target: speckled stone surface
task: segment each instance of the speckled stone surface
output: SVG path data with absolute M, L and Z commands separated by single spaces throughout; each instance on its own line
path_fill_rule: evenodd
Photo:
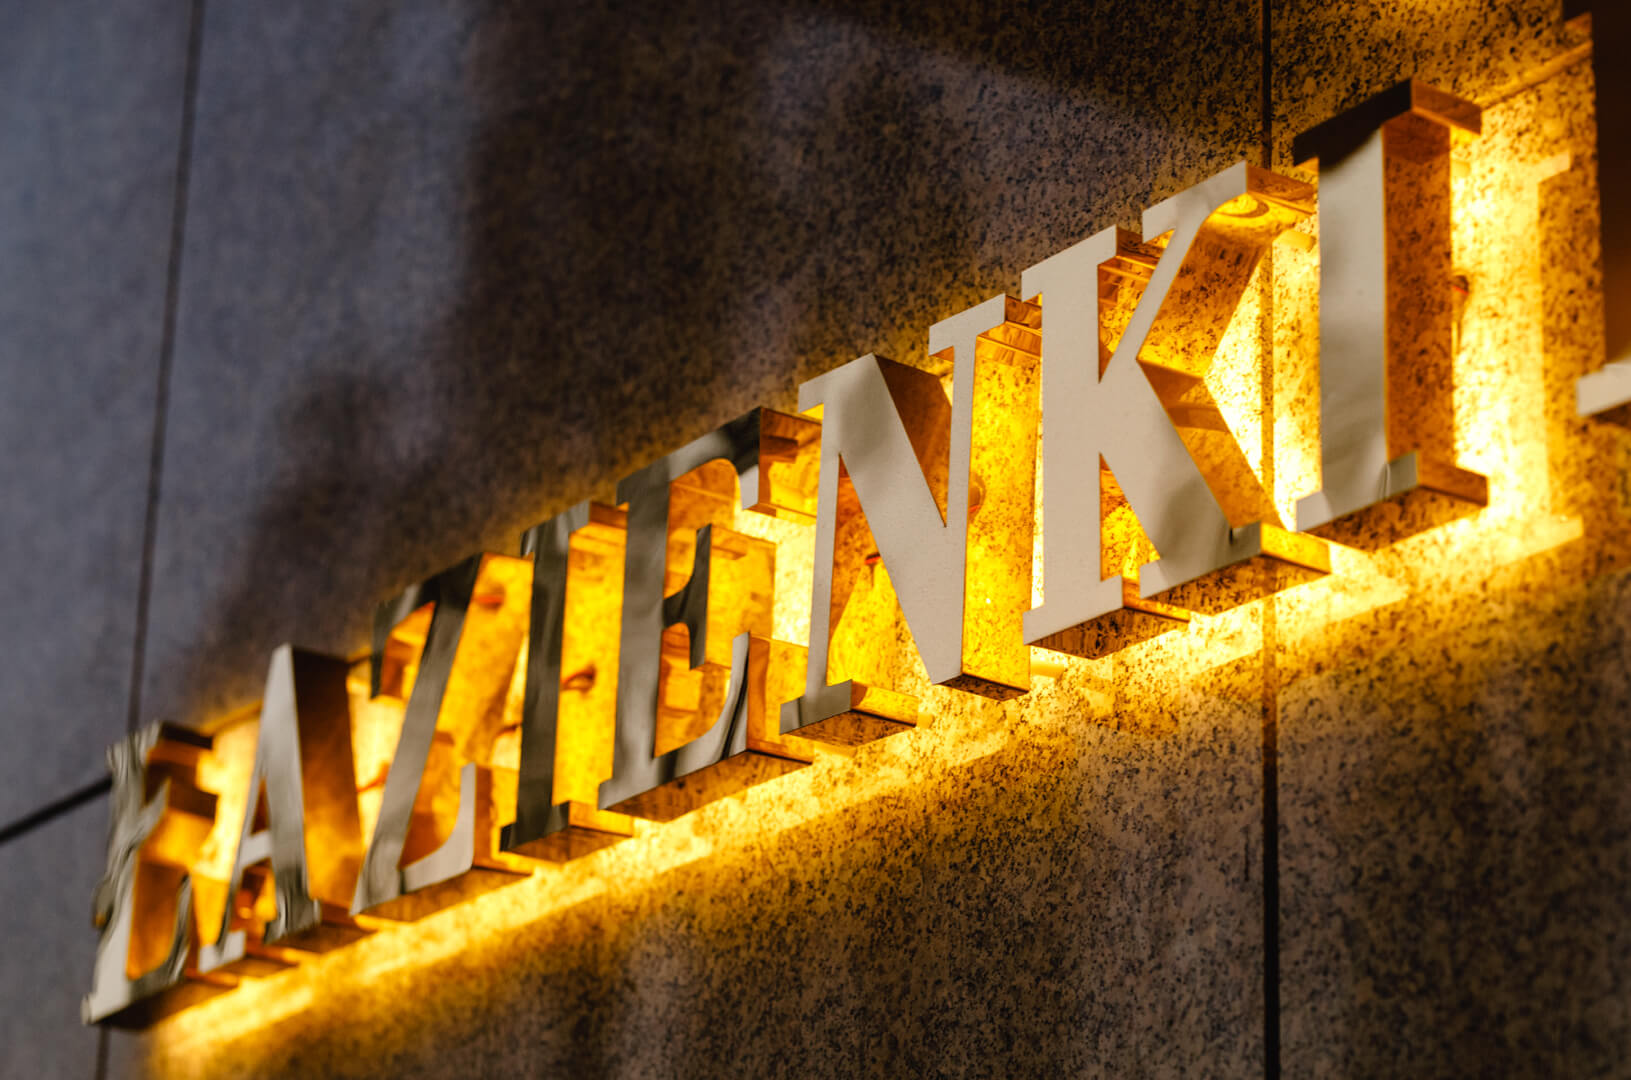
M 72 1 L 9 6 L 0 43 L 0 420 L 0 562 L 8 573 L 0 647 L 0 822 L 7 825 L 104 773 L 102 748 L 125 731 L 160 345 L 188 27 L 186 3 Z
M 1152 14 L 1146 6 L 837 4 L 811 7 L 380 5 L 368 17 L 322 5 L 212 5 L 207 17 L 146 690 L 152 709 L 203 723 L 259 696 L 267 649 L 285 638 L 334 652 L 361 648 L 376 599 L 480 547 L 510 551 L 523 528 L 753 405 L 791 406 L 798 381 L 870 350 L 921 364 L 929 324 L 1005 288 L 1031 263 L 1255 152 L 1259 97 L 1256 6 L 1191 3 Z M 591 897 L 554 911 L 547 873 L 506 891 L 544 912 L 432 964 L 396 968 L 365 948 L 342 958 L 312 1003 L 261 1027 L 197 1040 L 184 1020 L 144 1039 L 113 1037 L 109 1075 L 480 1075 L 561 1071 L 619 1077 L 812 1075 L 1250 1076 L 1262 1073 L 1261 676 L 1249 654 L 1231 648 L 1178 687 L 1157 663 L 1106 665 L 1007 707 L 939 695 L 925 729 L 691 815 L 648 842 L 658 853 L 701 837 L 709 857 L 649 873 L 639 846 L 593 856 Z M 741 824 L 742 805 L 777 807 L 793 782 L 812 786 L 803 817 L 771 829 Z
M 1316 119 L 1412 71 L 1485 105 L 1483 137 L 1457 155 L 1455 265 L 1467 284 L 1457 347 L 1457 446 L 1464 464 L 1490 476 L 1491 506 L 1478 516 L 1363 559 L 1347 600 L 1290 612 L 1282 623 L 1280 719 L 1282 1062 L 1285 1076 L 1625 1076 L 1631 1054 L 1626 972 L 1631 961 L 1631 752 L 1625 723 L 1631 699 L 1631 625 L 1627 612 L 1631 533 L 1623 482 L 1630 446 L 1624 432 L 1574 418 L 1572 380 L 1601 361 L 1590 65 L 1576 59 L 1524 90 L 1522 78 L 1579 44 L 1558 22 L 1554 3 L 1426 5 L 1340 4 L 1276 12 L 1277 130 L 1281 152 L 1301 117 Z
M 1489 593 L 1366 619 L 1302 661 L 1282 702 L 1282 939 L 1285 1063 L 1288 1075 L 1622 1076 L 1631 1024 L 1627 1015 L 1627 875 L 1631 873 L 1631 799 L 1625 782 L 1631 766 L 1622 725 L 1631 696 L 1625 669 L 1631 642 L 1627 581 L 1622 574 L 1593 588 L 1537 589 L 1520 570 L 1492 581 Z
M 1244 658 L 1171 686 L 1128 669 L 1107 680 L 1078 672 L 1020 702 L 957 710 L 938 697 L 936 723 L 712 806 L 630 844 L 672 853 L 673 863 L 654 872 L 634 846 L 594 854 L 595 887 L 563 909 L 551 895 L 570 875 L 544 871 L 532 880 L 416 927 L 408 955 L 359 945 L 312 984 L 273 992 L 309 995 L 295 1011 L 267 1021 L 235 1020 L 231 1009 L 182 1017 L 135 1046 L 117 1036 L 111 1076 L 369 1076 L 572 1075 L 629 1077 L 1261 1075 L 1260 741 L 1259 668 Z M 516 912 L 504 933 L 469 929 L 508 903 Z M 473 943 L 428 964 L 413 955 L 441 954 L 449 941 Z
M 259 696 L 267 651 L 283 639 L 342 654 L 363 648 L 374 602 L 480 548 L 513 552 L 523 529 L 589 494 L 608 495 L 619 476 L 756 405 L 793 406 L 799 380 L 870 351 L 921 363 L 929 324 L 1017 283 L 1024 267 L 1113 222 L 1135 225 L 1144 207 L 1254 152 L 1259 89 L 1256 6 L 1192 2 L 1153 18 L 1144 6 L 847 4 L 806 6 L 435 4 L 212 4 L 206 23 L 146 690 L 149 712 L 204 722 Z
M 48 1080 L 92 1080 L 98 1053 L 98 1031 L 80 1026 L 79 1002 L 86 989 L 97 942 L 91 927 L 91 895 L 104 867 L 108 800 L 100 797 L 0 848 L 0 948 L 5 961 L 0 979 L 0 1075 Z
M 1512 87 L 1579 40 L 1564 27 L 1558 0 L 1333 0 L 1270 0 L 1274 168 L 1289 168 L 1292 140 L 1299 134 L 1402 80 L 1414 78 L 1480 103 Z

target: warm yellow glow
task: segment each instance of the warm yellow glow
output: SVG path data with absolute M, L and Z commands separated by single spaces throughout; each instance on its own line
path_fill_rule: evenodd
M 599 785 L 612 775 L 616 690 L 619 665 L 619 631 L 623 593 L 624 556 L 623 515 L 614 508 L 593 504 L 590 522 L 570 538 L 563 624 L 572 629 L 561 640 L 561 674 L 553 796 L 556 803 L 582 804 L 586 809 L 595 807 Z M 519 728 L 521 716 L 518 702 L 506 725 Z M 525 696 L 524 672 L 510 696 Z
M 842 818 L 847 811 L 876 799 L 910 793 L 925 752 L 942 768 L 960 769 L 1032 734 L 999 721 L 1004 707 L 939 688 L 927 688 L 930 706 L 939 717 L 934 730 L 875 743 L 854 757 L 824 752 L 813 766 L 713 803 L 668 824 L 637 823 L 637 837 L 561 866 L 542 865 L 532 877 L 410 924 L 382 923 L 379 932 L 351 947 L 308 959 L 297 968 L 260 979 L 246 979 L 239 990 L 180 1013 L 155 1028 L 153 1054 L 173 1067 L 196 1063 L 300 1011 L 321 1016 L 332 987 L 366 985 L 394 972 L 429 971 L 479 940 L 500 940 L 508 930 L 558 916 L 611 888 L 659 888 L 664 875 L 710 857 L 718 845 L 752 848 L 787 830 Z M 1039 689 L 1041 695 L 1069 694 L 1074 703 L 1067 722 L 1080 723 L 1108 712 L 1111 690 L 1091 674 L 1106 667 L 1075 660 L 1053 687 Z M 1042 725 L 1067 723 L 1057 711 L 1036 719 Z M 324 1019 L 343 1025 L 348 1017 L 334 1015 Z M 1078 696 L 1089 702 L 1085 717 Z
M 730 528 L 741 535 L 767 542 L 775 547 L 774 604 L 772 618 L 772 637 L 783 642 L 807 642 L 809 638 L 811 583 L 814 545 L 814 530 L 810 525 L 757 512 L 737 510 L 731 522 Z
M 711 552 L 708 570 L 706 645 L 703 666 L 692 669 L 689 634 L 684 626 L 672 626 L 663 636 L 656 752 L 665 753 L 697 739 L 714 724 L 724 703 L 730 678 L 732 642 L 743 632 L 768 640 L 773 631 L 776 548 L 772 543 L 737 532 L 731 527 L 739 511 L 738 481 L 730 463 L 714 460 L 674 480 L 670 490 L 665 594 L 677 593 L 693 578 L 698 529 L 711 527 Z
M 1272 496 L 1280 521 L 1295 524 L 1297 498 L 1321 488 L 1318 368 L 1318 263 L 1317 248 L 1318 218 L 1317 214 L 1281 236 L 1271 253 L 1272 281 L 1272 441 L 1273 445 Z M 1257 468 L 1262 476 L 1262 460 L 1259 455 Z
M 1030 566 L 1035 499 L 1031 486 L 1036 474 L 1040 405 L 1040 307 L 1010 300 L 1004 324 L 978 338 L 975 373 L 963 623 L 962 672 L 985 685 L 985 693 L 1029 686 L 1029 657 L 1022 643 L 1022 622 L 1031 592 Z
M 192 872 L 200 877 L 224 883 L 230 877 L 244 815 L 249 780 L 254 763 L 258 733 L 258 712 L 238 718 L 214 734 L 212 750 L 200 756 L 197 775 L 200 788 L 217 794 L 217 808 L 213 827 L 201 850 Z M 213 922 L 204 922 L 206 926 L 219 925 Z
M 747 494 L 758 501 L 752 504 L 754 510 L 767 516 L 807 525 L 813 523 L 816 514 L 820 448 L 819 410 L 811 417 L 794 416 L 769 410 L 761 410 L 760 464 L 758 490 Z
M 1544 300 L 1539 237 L 1541 183 L 1571 166 L 1570 156 L 1555 149 L 1557 124 L 1545 119 L 1536 93 L 1523 93 L 1485 111 L 1483 137 L 1458 147 L 1454 175 L 1453 258 L 1456 276 L 1463 279 L 1454 362 L 1455 449 L 1459 464 L 1489 477 L 1489 505 L 1480 512 L 1401 541 L 1371 555 L 1333 546 L 1333 572 L 1328 578 L 1287 593 L 1281 601 L 1280 632 L 1290 639 L 1317 638 L 1325 628 L 1428 590 L 1456 592 L 1478 589 L 1497 569 L 1522 562 L 1582 537 L 1582 520 L 1555 512 L 1551 425 L 1559 410 L 1550 400 L 1546 372 L 1551 363 L 1543 333 Z M 1318 253 L 1283 244 L 1276 250 L 1276 469 L 1281 510 L 1318 485 L 1316 281 Z
M 1264 263 L 1260 263 L 1251 275 L 1237 307 L 1226 328 L 1204 378 L 1203 385 L 1237 449 L 1240 461 L 1251 471 L 1250 480 L 1260 486 L 1266 484 L 1263 455 L 1263 429 L 1266 411 L 1263 396 L 1263 289 Z M 1274 521 L 1279 515 L 1273 503 L 1253 499 L 1229 515 L 1234 523 L 1238 514 L 1252 514 L 1252 519 Z M 1282 518 L 1282 524 L 1295 518 Z M 1238 486 L 1250 487 L 1249 481 Z
M 396 747 L 404 717 L 405 705 L 401 700 L 384 696 L 374 699 L 369 698 L 368 662 L 364 659 L 354 666 L 348 685 L 350 692 L 354 764 L 357 776 L 359 819 L 362 835 L 370 836 L 378 820 L 387 772 Z M 245 766 L 242 782 L 247 783 L 248 770 Z M 248 753 L 253 756 L 253 739 Z
M 558 919 L 608 891 L 662 890 L 666 877 L 729 848 L 755 851 L 789 829 L 844 830 L 844 817 L 874 799 L 912 800 L 926 773 L 953 773 L 1018 742 L 1112 723 L 1126 739 L 1163 738 L 1183 719 L 1143 708 L 1146 696 L 1255 663 L 1268 643 L 1288 655 L 1338 656 L 1337 642 L 1365 643 L 1355 628 L 1384 608 L 1465 620 L 1478 617 L 1472 603 L 1499 570 L 1531 584 L 1546 584 L 1557 552 L 1585 535 L 1577 491 L 1560 485 L 1563 412 L 1543 320 L 1545 287 L 1537 245 L 1545 180 L 1575 166 L 1541 95 L 1529 90 L 1485 111 L 1483 138 L 1457 150 L 1453 241 L 1455 270 L 1467 280 L 1455 351 L 1455 448 L 1460 464 L 1490 477 L 1488 509 L 1368 554 L 1333 545 L 1330 575 L 1090 661 L 1036 647 L 1023 651 L 1032 693 L 1007 704 L 928 684 L 885 566 L 874 559 L 859 570 L 835 626 L 828 673 L 917 698 L 927 723 L 848 755 L 822 751 L 812 766 L 707 805 L 668 824 L 638 823 L 633 838 L 409 925 L 383 924 L 373 937 L 203 1003 L 160 1024 L 152 1046 L 159 1072 L 184 1071 L 217 1056 L 223 1061 L 263 1030 L 298 1012 L 318 1026 L 349 1023 L 333 1006 L 333 987 L 363 985 L 395 972 L 410 985 L 474 943 L 497 941 L 520 927 Z M 1318 219 L 1281 238 L 1229 321 L 1203 385 L 1281 520 L 1293 521 L 1295 499 L 1319 487 L 1317 328 Z M 712 520 L 718 529 L 721 631 L 744 628 L 771 639 L 764 700 L 770 705 L 800 693 L 809 620 L 810 529 L 796 521 L 742 511 L 698 486 L 670 541 L 671 588 L 685 580 L 697 524 Z M 610 769 L 609 731 L 616 666 L 616 592 L 621 582 L 621 552 L 605 537 L 572 551 L 574 582 L 568 589 L 569 653 L 563 669 L 562 737 L 558 791 L 589 804 Z M 200 763 L 200 785 L 221 795 L 219 813 L 195 872 L 223 880 L 230 869 L 256 738 L 252 716 L 218 731 L 215 752 Z M 399 700 L 366 701 L 366 678 L 353 701 L 354 739 L 364 826 L 371 829 L 401 716 Z M 490 683 L 466 699 L 503 717 L 488 749 L 492 765 L 511 765 L 520 683 L 512 661 L 489 665 Z M 1156 554 L 1106 474 L 1105 565 L 1130 575 Z M 1000 554 L 1022 571 L 990 586 L 1014 615 L 1041 597 L 1039 529 Z M 1107 346 L 1112 345 L 1143 282 L 1133 257 L 1104 289 Z M 808 444 L 790 436 L 776 498 L 795 503 L 807 489 Z M 705 695 L 681 701 L 677 668 L 669 706 L 695 719 Z M 401 657 L 400 695 L 412 689 L 413 649 Z M 1027 498 L 1041 521 L 1040 478 Z M 1274 637 L 1265 633 L 1267 603 L 1275 605 Z M 499 608 L 523 590 L 511 580 Z M 1029 579 L 1024 572 L 1023 550 L 1034 553 Z M 463 746 L 481 745 L 466 726 Z M 1260 678 L 1242 696 L 1263 692 Z M 1556 78 L 1584 78 L 1575 68 Z

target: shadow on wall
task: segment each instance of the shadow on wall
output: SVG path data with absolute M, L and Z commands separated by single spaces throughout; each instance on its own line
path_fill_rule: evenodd
M 373 603 L 481 546 L 513 552 L 521 530 L 751 406 L 793 407 L 798 381 L 870 350 L 920 362 L 929 324 L 1016 282 L 1023 267 L 1251 153 L 1257 134 L 1256 5 L 1189 4 L 1162 28 L 1145 4 L 1106 3 L 1090 25 L 1073 5 L 922 8 L 906 3 L 793 7 L 642 3 L 618 6 L 485 5 L 428 42 L 400 9 L 326 42 L 325 85 L 274 89 L 251 109 L 300 110 L 307 131 L 265 183 L 292 180 L 278 231 L 310 233 L 292 262 L 269 262 L 291 336 L 256 346 L 270 391 L 246 545 L 221 561 L 240 568 L 195 616 L 205 622 L 175 650 L 176 691 L 196 721 L 258 699 L 268 651 L 282 639 L 338 653 L 364 648 Z M 1261 1059 L 1255 890 L 1168 888 L 1190 849 L 1228 848 L 1228 866 L 1249 875 L 1255 804 L 1223 818 L 1191 808 L 1188 827 L 1228 833 L 1224 844 L 1192 844 L 1182 821 L 1163 820 L 1153 849 L 1134 825 L 1112 845 L 1091 836 L 1109 812 L 1052 772 L 1101 766 L 1067 740 L 1054 758 L 1038 746 L 882 803 L 856 822 L 815 824 L 651 882 L 617 883 L 608 898 L 437 968 L 433 978 L 351 987 L 356 1009 L 299 1018 L 266 1035 L 267 1074 L 317 1058 L 333 1074 L 431 1070 L 446 1061 L 574 1060 L 585 1075 L 633 1075 L 643 1053 L 712 1077 L 722 1060 L 744 1075 L 775 1071 L 802 1029 L 864 1072 L 915 1059 L 931 1069 L 949 1044 L 977 1060 L 1127 1060 L 1167 1051 L 1172 1061 Z M 1235 800 L 1254 799 L 1256 704 L 1231 721 Z M 1162 814 L 1160 769 L 1111 779 L 1134 818 Z M 448 213 L 460 265 L 439 267 L 407 241 L 446 226 Z M 1196 994 L 1213 1003 L 1205 1029 L 1151 1043 L 1146 1032 L 1179 1029 Z M 1215 929 L 1204 949 L 1176 939 L 1191 923 L 1165 917 L 1179 904 Z M 343 174 L 308 143 L 344 141 Z
M 920 361 L 929 324 L 1016 282 L 1023 267 L 1112 222 L 1134 223 L 1143 206 L 1251 152 L 1256 128 L 1255 5 L 1233 12 L 1194 2 L 1159 33 L 1142 4 L 1107 3 L 1090 19 L 1071 5 L 832 4 L 794 8 L 667 3 L 473 6 L 455 19 L 400 8 L 335 28 L 330 14 L 284 31 L 295 48 L 323 52 L 315 87 L 289 77 L 241 98 L 239 122 L 300 134 L 285 150 L 245 141 L 266 175 L 245 197 L 272 208 L 268 294 L 283 304 L 264 340 L 250 344 L 271 402 L 247 469 L 241 540 L 209 556 L 241 571 L 206 586 L 153 661 L 154 700 L 199 723 L 258 699 L 268 650 L 283 639 L 341 654 L 364 648 L 373 603 L 480 547 L 511 553 L 522 530 L 576 500 L 610 495 L 617 477 L 756 404 L 793 408 L 798 381 L 868 351 Z M 440 266 L 432 256 L 444 231 L 463 264 Z M 208 21 L 273 18 L 212 7 Z M 199 156 L 219 130 L 201 122 Z

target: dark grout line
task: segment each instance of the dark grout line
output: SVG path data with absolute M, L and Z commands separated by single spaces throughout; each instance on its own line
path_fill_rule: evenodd
M 1281 1074 L 1279 926 L 1279 877 L 1278 854 L 1279 811 L 1278 800 L 1278 717 L 1277 614 L 1275 599 L 1271 597 L 1263 602 L 1263 676 L 1264 680 L 1262 752 L 1263 756 L 1263 925 L 1264 947 L 1264 1039 L 1265 1073 L 1268 1080 L 1278 1080 Z
M 177 312 L 199 73 L 205 0 L 192 0 L 173 209 L 155 403 L 155 411 L 131 667 L 127 731 L 134 731 L 141 723 L 146 639 L 149 619 L 159 502 L 164 461 L 171 374 L 175 344 Z
M 1264 601 L 1262 632 L 1263 694 L 1262 758 L 1263 906 L 1264 1063 L 1266 1080 L 1278 1080 L 1281 1076 L 1281 1032 L 1279 842 L 1278 725 L 1277 603 L 1272 596 Z M 1273 493 L 1273 269 L 1271 253 L 1264 269 L 1263 383 L 1265 408 L 1270 420 L 1263 427 L 1263 469 L 1266 489 Z M 1272 0 L 1261 0 L 1261 78 L 1262 168 L 1273 166 L 1273 113 Z
M 111 789 L 111 777 L 105 776 L 77 791 L 71 793 L 7 825 L 0 829 L 0 846 L 26 833 L 74 810 L 108 793 Z
M 1261 52 L 1262 60 L 1260 76 L 1261 90 L 1260 108 L 1262 129 L 1261 166 L 1266 169 L 1273 168 L 1272 118 L 1273 114 L 1272 81 L 1272 20 L 1271 11 L 1273 0 L 1261 0 Z

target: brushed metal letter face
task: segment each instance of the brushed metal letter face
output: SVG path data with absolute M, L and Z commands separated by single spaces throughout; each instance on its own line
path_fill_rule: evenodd
M 1354 546 L 1374 548 L 1478 509 L 1487 503 L 1486 478 L 1455 466 L 1452 365 L 1451 138 L 1476 136 L 1480 125 L 1479 107 L 1419 83 L 1405 82 L 1296 138 L 1293 149 L 1298 162 L 1318 159 L 1320 251 L 1320 415 L 1323 487 L 1297 501 L 1297 528 Z
M 431 614 L 395 752 L 388 769 L 379 816 L 364 861 L 351 906 L 352 914 L 365 912 L 389 918 L 414 920 L 475 894 L 518 880 L 523 874 L 494 857 L 491 770 L 471 759 L 458 768 L 458 805 L 445 840 L 402 865 L 414 833 L 422 837 L 434 829 L 434 822 L 426 822 L 423 804 L 427 769 L 435 745 L 452 755 L 451 739 L 437 728 L 465 635 L 472 599 L 491 564 L 505 556 L 475 555 L 379 606 L 374 629 L 373 691 L 380 693 L 382 671 L 393 628 L 429 604 Z
M 627 541 L 618 668 L 616 735 L 612 776 L 599 786 L 598 807 L 653 820 L 670 820 L 705 802 L 809 763 L 810 757 L 763 730 L 775 546 L 732 531 L 728 525 L 737 509 L 777 513 L 765 481 L 771 464 L 811 442 L 812 423 L 756 409 L 619 482 L 617 496 L 627 507 Z M 684 725 L 683 743 L 664 749 L 659 746 L 663 719 L 703 722 Z M 665 595 L 676 560 L 689 550 L 691 567 L 674 592 Z M 749 579 L 736 590 L 721 588 L 727 562 Z M 676 705 L 674 690 L 690 686 L 696 701 Z M 769 427 L 784 434 L 765 438 Z M 684 479 L 695 491 L 680 490 Z
M 366 934 L 346 914 L 362 859 L 344 660 L 296 650 L 285 643 L 272 653 L 258 727 L 258 741 L 234 866 L 224 894 L 220 926 L 214 940 L 200 947 L 200 970 L 256 974 L 264 965 L 282 966 L 279 955 L 261 947 L 283 945 L 318 952 L 348 944 Z M 276 916 L 264 925 L 237 915 L 240 907 L 253 907 L 252 898 L 270 884 L 276 903 Z M 251 902 L 239 902 L 240 893 L 247 889 Z
M 1259 257 L 1278 234 L 1312 211 L 1308 187 L 1242 163 L 1146 211 L 1143 224 L 1147 238 L 1170 234 L 1113 352 L 1101 365 L 1100 274 L 1132 246 L 1112 227 L 1024 271 L 1022 292 L 1041 296 L 1043 312 L 1043 603 L 1025 615 L 1024 640 L 1085 655 L 1100 655 L 1164 627 L 1133 632 L 1138 615 L 1181 626 L 1186 609 L 1220 610 L 1329 571 L 1324 547 L 1279 530 L 1271 504 L 1239 457 L 1231 436 L 1223 441 L 1230 480 L 1253 488 L 1221 502 L 1174 421 L 1189 394 L 1200 382 Z M 1140 566 L 1137 592 L 1101 561 L 1102 512 L 1100 461 L 1104 462 L 1160 557 Z
M 132 734 L 107 750 L 112 786 L 107 869 L 95 889 L 94 922 L 101 930 L 90 993 L 82 999 L 82 1019 L 86 1024 L 104 1022 L 117 1026 L 140 1027 L 236 984 L 232 979 L 199 979 L 193 962 L 195 949 L 193 885 L 189 871 L 213 825 L 216 797 L 195 787 L 196 760 L 210 745 L 209 737 L 168 725 L 152 724 Z
M 616 629 L 622 592 L 620 581 L 626 522 L 620 510 L 583 502 L 526 532 L 521 550 L 534 561 L 515 820 L 503 827 L 501 846 L 504 851 L 558 862 L 578 857 L 633 835 L 629 818 L 596 808 L 594 792 L 572 791 L 574 776 L 557 776 L 557 758 L 577 758 L 578 771 L 599 775 L 601 735 L 615 727 L 615 710 L 603 719 L 595 704 L 619 680 Z M 567 672 L 563 658 L 587 636 L 599 639 L 588 663 Z
M 862 683 L 831 668 L 830 651 L 837 623 L 868 548 L 885 564 L 930 681 L 997 698 L 1011 697 L 1029 688 L 1029 667 L 1016 600 L 1016 587 L 1027 597 L 1037 399 L 1035 307 L 1000 295 L 931 327 L 928 352 L 952 361 L 952 402 L 932 374 L 868 355 L 807 382 L 800 387 L 800 409 L 822 409 L 823 424 L 811 609 L 810 647 L 804 695 L 782 706 L 780 730 L 817 740 L 852 745 L 899 731 L 915 724 L 916 700 Z M 971 542 L 985 558 L 976 566 L 967 561 Z M 978 517 L 971 527 L 971 502 Z

